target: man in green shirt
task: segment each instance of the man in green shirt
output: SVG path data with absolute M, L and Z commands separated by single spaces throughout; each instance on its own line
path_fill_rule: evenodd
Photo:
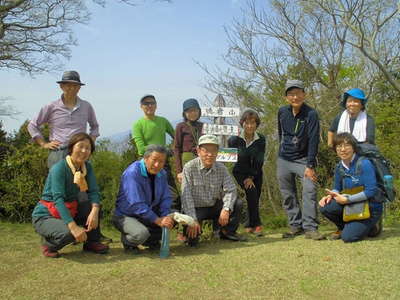
M 155 112 L 157 108 L 157 103 L 155 97 L 152 95 L 145 95 L 140 100 L 141 109 L 143 110 L 145 116 L 133 123 L 132 132 L 132 137 L 135 142 L 139 156 L 142 157 L 145 152 L 147 146 L 152 144 L 166 146 L 166 136 L 167 132 L 173 139 L 175 134 L 174 130 L 170 122 L 166 118 L 155 115 Z M 170 165 L 167 161 L 164 167 L 167 173 L 168 183 L 173 201 L 171 209 L 180 211 L 181 207 L 180 200 L 174 178 L 172 175 Z
M 144 117 L 138 120 L 133 124 L 132 133 L 132 138 L 134 139 L 138 152 L 139 156 L 143 156 L 145 149 L 148 145 L 153 144 L 165 146 L 166 144 L 166 133 L 168 133 L 173 139 L 174 135 L 174 130 L 171 124 L 166 118 L 154 115 L 157 108 L 157 103 L 155 97 L 152 95 L 146 95 L 141 98 L 140 102 L 141 108 L 144 113 Z

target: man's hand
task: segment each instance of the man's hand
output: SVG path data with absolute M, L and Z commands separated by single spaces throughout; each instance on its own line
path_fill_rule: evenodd
M 187 236 L 192 239 L 196 238 L 200 233 L 201 231 L 201 227 L 199 223 L 197 222 L 192 226 L 188 226 L 186 230 Z
M 85 229 L 79 226 L 73 221 L 68 224 L 68 227 L 71 233 L 74 237 L 77 242 L 85 242 L 87 239 L 87 235 Z
M 243 183 L 244 183 L 245 190 L 246 189 L 255 188 L 255 185 L 252 178 L 246 178 Z
M 174 221 L 171 217 L 167 216 L 163 217 L 161 217 L 156 219 L 154 223 L 161 227 L 166 227 L 171 230 L 174 225 Z
M 167 227 L 168 229 L 172 229 L 172 227 L 173 227 L 175 223 L 173 219 L 174 218 L 172 218 L 168 216 L 164 217 L 163 217 L 161 221 L 161 227 Z
M 222 209 L 219 217 L 219 223 L 222 227 L 227 225 L 229 221 L 230 212 L 228 210 Z
M 317 178 L 315 170 L 311 168 L 306 167 L 304 174 L 304 176 L 310 179 L 311 181 L 316 182 L 317 180 Z
M 51 142 L 41 144 L 41 146 L 45 149 L 53 150 L 57 150 L 61 144 L 59 141 L 53 140 L 55 141 L 49 141 Z

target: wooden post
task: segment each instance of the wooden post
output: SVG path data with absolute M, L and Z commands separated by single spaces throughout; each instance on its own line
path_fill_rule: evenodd
M 226 104 L 225 100 L 221 94 L 218 94 L 214 100 L 213 102 L 213 106 L 218 107 L 225 107 L 226 105 Z M 226 136 L 220 135 L 218 136 L 220 147 L 227 147 L 227 140 Z M 214 124 L 223 125 L 225 125 L 225 117 L 215 117 L 214 120 Z

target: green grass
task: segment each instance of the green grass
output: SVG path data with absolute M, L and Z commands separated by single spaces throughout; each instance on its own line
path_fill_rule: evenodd
M 249 242 L 235 243 L 224 241 L 203 241 L 198 248 L 189 248 L 173 240 L 171 242 L 171 257 L 162 261 L 156 253 L 144 249 L 140 255 L 131 255 L 124 252 L 119 242 L 114 242 L 109 255 L 99 255 L 81 252 L 81 245 L 70 245 L 61 250 L 62 257 L 58 259 L 48 259 L 43 257 L 39 250 L 39 239 L 29 224 L 0 223 L 0 234 L 3 240 L 0 244 L 0 281 L 1 299 L 196 299 L 400 299 L 400 226 L 396 225 L 386 229 L 380 237 L 352 244 L 345 244 L 341 241 L 310 241 L 301 236 L 291 240 L 281 240 L 280 234 L 284 229 L 268 233 L 262 238 L 250 237 Z M 105 233 L 117 241 L 119 236 L 113 229 L 104 229 Z M 326 227 L 324 232 L 328 232 L 332 227 Z

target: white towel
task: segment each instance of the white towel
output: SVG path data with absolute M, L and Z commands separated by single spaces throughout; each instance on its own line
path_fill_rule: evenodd
M 360 112 L 357 117 L 355 122 L 352 134 L 356 139 L 359 142 L 365 142 L 367 138 L 367 115 L 365 111 L 360 111 Z M 350 114 L 349 114 L 346 109 L 342 114 L 340 118 L 338 126 L 337 133 L 348 132 L 346 133 L 351 133 L 350 130 Z
M 193 226 L 195 223 L 194 219 L 191 216 L 183 214 L 176 212 L 170 214 L 167 216 L 171 217 L 177 222 L 181 224 L 190 225 L 188 226 Z

